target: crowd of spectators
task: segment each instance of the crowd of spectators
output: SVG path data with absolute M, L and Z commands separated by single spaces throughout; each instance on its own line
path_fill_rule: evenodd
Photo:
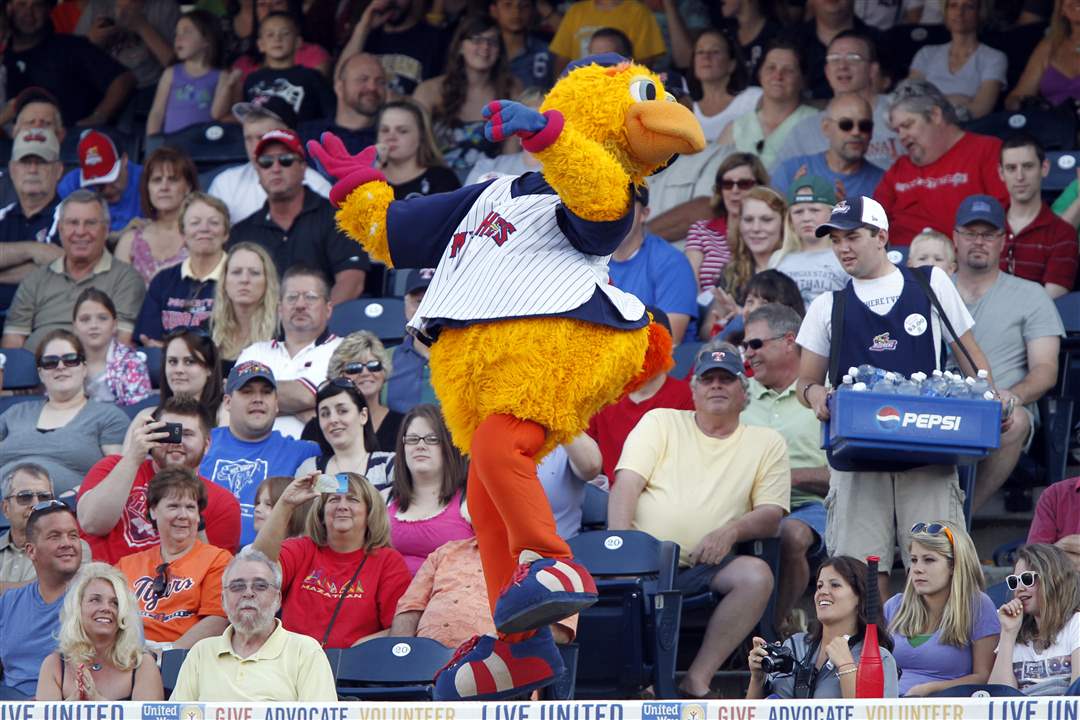
M 703 126 L 707 149 L 675 160 L 634 191 L 627 233 L 609 260 L 611 283 L 639 297 L 694 364 L 684 378 L 662 371 L 590 420 L 587 431 L 545 457 L 538 468 L 560 536 L 578 534 L 587 485 L 608 491 L 608 529 L 642 531 L 680 544 L 678 590 L 720 595 L 679 691 L 705 698 L 724 663 L 750 668 L 747 697 L 851 697 L 867 622 L 879 622 L 887 695 L 921 696 L 987 682 L 1037 694 L 1060 693 L 1080 677 L 1080 485 L 1069 478 L 1043 492 L 1008 586 L 1015 598 L 995 608 L 966 525 L 956 466 L 844 462 L 821 449 L 820 426 L 843 368 L 868 363 L 899 371 L 985 370 L 1003 409 L 1000 447 L 977 464 L 971 506 L 980 511 L 1007 480 L 1040 428 L 1039 400 L 1058 383 L 1060 340 L 1079 318 L 1061 318 L 1054 300 L 1077 289 L 1080 176 L 1056 198 L 1043 192 L 1050 165 L 1039 130 L 985 135 L 968 127 L 1004 109 L 1075 107 L 1080 100 L 1080 3 L 1027 1 L 1021 9 L 970 0 L 771 2 L 767 0 L 354 0 L 350 2 L 118 0 L 8 0 L 0 17 L 0 120 L 9 140 L 0 143 L 0 346 L 33 354 L 41 385 L 0 412 L 0 477 L 6 530 L 0 537 L 0 699 L 161 699 L 160 654 L 190 648 L 171 699 L 332 700 L 336 695 L 324 648 L 346 648 L 378 636 L 423 636 L 452 647 L 493 629 L 465 484 L 468 460 L 455 449 L 430 384 L 429 346 L 410 336 L 389 342 L 366 329 L 338 338 L 330 321 L 357 297 L 401 296 L 407 321 L 417 311 L 434 271 L 418 268 L 393 276 L 336 226 L 327 172 L 304 148 L 329 130 L 354 154 L 371 145 L 397 200 L 543 169 L 516 137 L 499 144 L 485 138 L 483 107 L 502 97 L 536 107 L 570 61 L 610 51 L 650 66 Z M 771 601 L 786 643 L 807 675 L 764 672 L 765 640 L 752 636 Z M 234 131 L 240 165 L 198 166 L 185 144 L 201 135 L 214 141 Z M 878 592 L 887 596 L 894 559 L 905 567 L 904 588 L 870 618 L 866 555 L 882 558 Z M 779 537 L 780 571 L 734 549 L 741 542 Z M 897 32 L 909 23 L 947 43 L 919 43 L 898 66 Z M 574 618 L 552 628 L 558 643 L 575 639 Z M 994 38 L 1034 37 L 1026 55 Z M 161 355 L 160 377 L 151 378 L 147 353 Z

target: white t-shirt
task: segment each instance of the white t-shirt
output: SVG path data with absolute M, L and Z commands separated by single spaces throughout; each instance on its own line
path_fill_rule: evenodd
M 981 44 L 977 46 L 976 50 L 956 73 L 951 72 L 949 66 L 949 52 L 951 43 L 941 45 L 924 46 L 915 54 L 910 68 L 919 72 L 945 95 L 960 95 L 974 98 L 983 82 L 991 80 L 999 82 L 1004 88 L 1006 84 L 1007 58 L 1003 52 Z
M 694 103 L 693 111 L 701 126 L 707 142 L 715 142 L 727 125 L 743 114 L 754 110 L 763 93 L 762 87 L 752 86 L 745 89 L 734 97 L 731 102 L 723 111 L 712 116 L 705 115 L 700 109 L 697 103 Z
M 797 343 L 802 347 L 822 357 L 829 357 L 831 333 L 832 293 L 827 291 L 815 298 L 808 309 L 797 338 Z M 903 291 L 904 281 L 902 273 L 894 266 L 893 271 L 882 277 L 869 280 L 852 279 L 856 296 L 876 314 L 884 316 L 892 309 Z M 961 336 L 974 326 L 974 321 L 948 275 L 938 267 L 932 269 L 930 283 L 955 331 Z M 940 358 L 942 338 L 946 333 L 935 309 L 931 308 L 933 340 L 936 358 Z
M 214 178 L 207 193 L 224 201 L 229 210 L 230 222 L 234 225 L 261 208 L 268 198 L 260 183 L 253 163 L 249 163 L 225 169 Z M 309 166 L 305 171 L 303 184 L 323 197 L 328 199 L 331 186 L 327 180 Z
M 343 339 L 328 332 L 324 337 L 298 351 L 296 355 L 290 356 L 286 343 L 276 340 L 257 342 L 244 349 L 237 358 L 237 365 L 252 359 L 265 363 L 272 369 L 276 381 L 301 381 L 311 390 L 313 399 L 320 384 L 327 380 L 328 364 L 331 356 Z M 278 415 L 273 427 L 283 435 L 300 439 L 305 423 L 294 415 Z
M 1028 695 L 1059 695 L 1064 693 L 1071 681 L 1072 667 L 1072 655 L 1080 646 L 1080 612 L 1072 616 L 1050 646 L 1041 652 L 1035 650 L 1033 643 L 1016 644 L 1013 651 L 1012 666 L 1018 688 Z

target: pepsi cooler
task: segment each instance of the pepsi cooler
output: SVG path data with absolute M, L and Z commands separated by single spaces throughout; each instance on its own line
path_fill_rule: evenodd
M 847 461 L 892 462 L 927 464 L 955 464 L 984 457 L 1000 446 L 1001 404 L 996 401 L 887 394 L 864 391 L 847 391 L 832 394 L 829 399 L 830 420 L 823 423 L 823 445 L 835 458 Z

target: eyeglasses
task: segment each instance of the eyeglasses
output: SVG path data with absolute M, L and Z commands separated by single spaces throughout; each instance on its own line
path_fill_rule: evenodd
M 324 300 L 323 296 L 314 292 L 307 292 L 303 293 L 295 292 L 286 293 L 282 298 L 283 302 L 288 305 L 295 305 L 301 298 L 306 302 L 311 304 Z
M 826 55 L 826 63 L 836 63 L 844 61 L 854 63 L 864 62 L 866 59 L 861 54 L 855 53 L 831 53 Z
M 403 437 L 404 444 L 412 446 L 420 444 L 422 442 L 428 446 L 435 446 L 440 444 L 440 440 L 437 434 L 431 434 L 423 436 L 410 434 L 408 434 Z
M 932 523 L 918 522 L 912 526 L 910 532 L 912 535 L 917 534 L 923 534 L 936 535 L 945 534 L 951 545 L 955 550 L 955 539 L 950 529 L 946 526 L 940 523 Z
M 105 224 L 103 219 L 88 219 L 80 220 L 76 218 L 69 218 L 62 221 L 62 225 L 65 229 L 72 230 L 76 230 L 82 228 L 93 231 Z
M 256 579 L 249 582 L 238 579 L 229 582 L 225 587 L 230 593 L 239 594 L 246 592 L 250 588 L 253 593 L 260 594 L 267 592 L 273 585 L 267 581 L 262 579 Z
M 156 574 L 152 584 L 152 592 L 155 598 L 161 598 L 165 596 L 168 580 L 168 572 L 169 562 L 164 562 L 155 569 Z
M 276 161 L 282 168 L 288 168 L 301 159 L 296 153 L 285 153 L 278 155 L 261 155 L 255 160 L 262 169 L 268 169 L 272 167 Z
M 499 38 L 481 35 L 475 35 L 467 38 L 471 42 L 480 45 L 486 45 L 490 47 L 498 47 L 499 43 Z
M 365 362 L 354 362 L 346 364 L 341 371 L 346 374 L 360 374 L 366 370 L 371 373 L 376 373 L 383 370 L 383 366 L 380 360 L 373 360 Z
M 738 180 L 722 179 L 719 184 L 723 190 L 731 190 L 737 187 L 740 190 L 746 191 L 751 189 L 758 184 L 756 180 L 752 179 L 740 179 Z
M 1006 583 L 1009 590 L 1014 592 L 1019 586 L 1028 587 L 1032 587 L 1035 583 L 1039 576 L 1039 573 L 1031 571 L 1026 571 L 1018 574 L 1011 574 L 1006 577 Z
M 993 230 L 981 232 L 975 232 L 961 228 L 956 228 L 956 235 L 966 241 L 972 241 L 976 240 L 984 242 L 992 242 L 1000 238 L 1003 234 L 1001 230 Z
M 42 356 L 38 363 L 39 369 L 54 370 L 62 365 L 67 368 L 75 367 L 81 365 L 84 361 L 84 356 L 79 353 L 68 353 L 61 355 L 48 355 Z
M 767 342 L 785 337 L 785 335 L 780 335 L 767 338 L 752 338 L 741 343 L 743 350 L 760 350 L 764 345 Z
M 841 131 L 846 133 L 850 132 L 857 126 L 860 133 L 871 134 L 874 126 L 873 120 L 869 119 L 863 119 L 856 121 L 850 118 L 840 118 L 835 121 L 837 126 Z
M 22 491 L 5 496 L 4 500 L 10 500 L 14 498 L 17 505 L 24 507 L 32 505 L 36 499 L 38 502 L 43 504 L 54 499 L 53 493 L 44 491 Z

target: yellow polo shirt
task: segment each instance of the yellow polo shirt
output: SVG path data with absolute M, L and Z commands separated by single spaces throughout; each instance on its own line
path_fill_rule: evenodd
M 638 501 L 632 526 L 657 538 L 680 543 L 680 564 L 690 566 L 689 554 L 706 534 L 762 505 L 771 504 L 789 511 L 791 479 L 786 444 L 782 436 L 770 428 L 741 425 L 727 438 L 719 439 L 705 435 L 696 425 L 693 410 L 655 409 L 645 414 L 627 438 L 617 468 L 633 471 L 647 480 Z
M 293 702 L 336 702 L 338 698 L 332 670 L 324 652 L 317 641 L 310 637 L 285 630 L 276 620 L 276 628 L 261 648 L 250 657 L 242 658 L 234 653 L 231 644 L 234 628 L 230 625 L 221 636 L 206 638 L 196 643 L 186 657 L 169 701 L 175 702 L 240 701 L 265 702 L 270 701 Z

